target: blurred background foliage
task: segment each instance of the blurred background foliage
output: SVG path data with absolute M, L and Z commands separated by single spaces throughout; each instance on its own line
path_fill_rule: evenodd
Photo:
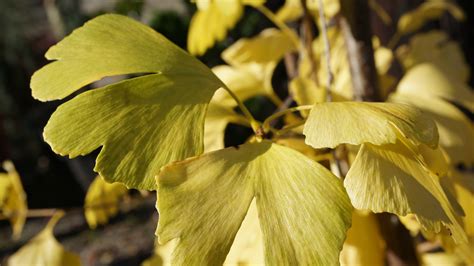
M 186 50 L 187 31 L 191 16 L 196 10 L 195 5 L 186 0 L 14 0 L 0 0 L 0 161 L 8 159 L 13 161 L 20 174 L 28 199 L 29 208 L 75 207 L 83 205 L 86 190 L 95 176 L 92 170 L 96 154 L 71 160 L 57 156 L 43 140 L 42 135 L 43 128 L 51 114 L 61 102 L 42 103 L 34 100 L 31 96 L 29 85 L 30 78 L 34 71 L 47 63 L 44 55 L 48 48 L 89 19 L 101 14 L 110 12 L 124 14 L 146 23 Z M 447 14 L 439 21 L 429 23 L 421 30 L 441 29 L 448 33 L 452 39 L 460 43 L 472 70 L 474 66 L 474 0 L 457 0 L 468 18 L 460 24 Z M 223 50 L 241 37 L 252 37 L 273 24 L 251 7 L 246 7 L 244 16 L 230 32 L 224 41 L 219 42 L 200 59 L 210 67 L 224 63 L 219 56 Z M 416 7 L 422 0 L 377 0 L 395 22 L 401 14 Z M 396 29 L 396 24 L 385 25 L 376 14 L 371 14 L 371 24 L 374 32 L 386 46 Z M 258 120 L 272 113 L 275 107 L 272 103 L 262 97 L 249 100 L 247 104 Z M 231 125 L 227 128 L 226 145 L 235 145 L 243 142 L 250 134 L 252 130 Z M 272 80 L 277 93 L 284 99 L 286 91 L 287 78 L 283 63 L 279 63 Z M 268 0 L 266 6 L 274 11 L 284 5 L 284 0 Z M 394 75 L 400 77 L 400 66 L 394 65 L 391 70 Z M 400 44 L 406 43 L 410 34 L 401 40 Z M 0 227 L 8 228 L 8 223 L 2 221 Z M 471 75 L 470 86 L 474 88 L 474 80 Z M 0 245 L 0 259 L 3 252 Z M 472 118 L 472 113 L 466 113 Z

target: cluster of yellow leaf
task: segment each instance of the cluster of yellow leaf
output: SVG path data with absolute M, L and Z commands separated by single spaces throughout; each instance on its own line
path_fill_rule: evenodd
M 81 265 L 79 256 L 66 250 L 58 243 L 53 234 L 54 227 L 62 216 L 64 215 L 64 212 L 58 210 L 50 220 L 44 229 L 8 259 L 8 265 L 13 266 L 23 266 L 27 265 L 46 266 L 62 266 L 66 265 L 71 266 L 77 266 Z
M 41 100 L 62 99 L 84 86 L 107 76 L 123 74 L 148 74 L 82 93 L 60 106 L 53 114 L 44 131 L 45 139 L 57 153 L 74 157 L 101 148 L 95 169 L 107 182 L 122 182 L 128 187 L 158 190 L 157 207 L 160 217 L 156 233 L 161 245 L 179 238 L 168 261 L 174 265 L 198 265 L 263 261 L 268 264 L 291 264 L 330 265 L 353 258 L 365 263 L 364 245 L 374 245 L 382 251 L 383 245 L 376 230 L 371 233 L 372 243 L 360 242 L 360 231 L 374 220 L 372 216 L 353 211 L 353 207 L 378 212 L 390 212 L 402 216 L 413 213 L 425 232 L 438 233 L 449 230 L 456 245 L 462 247 L 467 241 L 463 225 L 458 219 L 463 212 L 442 185 L 436 173 L 445 172 L 440 160 L 442 151 L 438 149 L 438 130 L 430 115 L 406 104 L 392 103 L 323 102 L 319 92 L 298 92 L 298 90 L 320 89 L 309 77 L 302 59 L 299 80 L 292 81 L 297 101 L 314 105 L 309 113 L 302 133 L 306 136 L 306 143 L 316 149 L 333 148 L 339 145 L 356 145 L 360 148 L 344 181 L 339 179 L 322 165 L 292 148 L 286 147 L 270 140 L 252 141 L 239 146 L 223 149 L 223 132 L 228 122 L 249 125 L 245 118 L 232 111 L 236 104 L 217 89 L 222 88 L 243 99 L 262 94 L 277 102 L 270 80 L 275 65 L 287 52 L 301 49 L 287 32 L 270 28 L 254 38 L 238 41 L 221 55 L 229 65 L 219 66 L 211 70 L 152 30 L 128 18 L 117 15 L 102 15 L 90 21 L 48 51 L 46 57 L 55 61 L 34 74 L 31 85 L 35 97 Z M 198 1 L 198 12 L 193 19 L 190 35 L 204 34 L 202 27 L 210 19 L 227 17 L 224 22 L 209 22 L 213 26 L 193 49 L 199 54 L 222 37 L 240 15 L 243 6 L 251 1 Z M 336 65 L 335 74 L 341 77 L 341 89 L 350 84 L 350 76 L 345 57 L 344 41 L 337 29 L 330 33 Z M 390 51 L 381 47 L 379 71 L 385 74 L 393 57 Z M 441 88 L 434 91 L 436 96 L 465 102 Z M 353 218 L 354 222 L 343 256 L 339 255 Z M 319 75 L 324 76 L 325 67 L 320 63 L 317 67 Z M 246 231 L 256 233 L 257 239 L 248 239 Z M 242 252 L 246 247 L 250 250 L 264 252 L 255 254 Z M 318 59 L 323 54 L 315 44 L 315 53 Z
M 14 167 L 13 163 L 9 161 L 3 162 L 3 167 L 8 173 L 0 173 L 0 215 L 1 215 L 9 219 L 13 229 L 13 238 L 17 238 L 20 237 L 26 218 L 28 209 L 26 199 L 26 193 L 25 193 L 19 176 Z
M 115 183 L 111 184 L 104 181 L 102 177 L 97 176 L 91 184 L 86 195 L 84 207 L 85 217 L 89 227 L 93 229 L 97 227 L 97 225 L 102 225 L 107 223 L 110 217 L 114 216 L 118 211 L 118 205 L 120 198 L 126 194 L 128 190 L 122 183 Z

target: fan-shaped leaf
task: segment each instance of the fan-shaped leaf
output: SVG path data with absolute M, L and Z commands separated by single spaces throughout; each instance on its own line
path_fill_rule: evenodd
M 157 232 L 160 242 L 164 243 L 174 238 L 179 238 L 179 243 L 173 255 L 172 264 L 200 265 L 222 264 L 253 199 L 255 196 L 264 240 L 265 252 L 265 260 L 269 265 L 280 264 L 298 264 L 329 265 L 336 264 L 345 237 L 345 233 L 350 224 L 351 207 L 340 181 L 325 168 L 297 152 L 270 142 L 266 141 L 254 144 L 244 144 L 237 149 L 230 148 L 206 154 L 166 166 L 158 177 L 158 197 L 157 204 L 160 216 Z
M 8 259 L 8 265 L 13 266 L 35 265 L 36 266 L 62 266 L 66 265 L 71 266 L 77 266 L 81 264 L 79 256 L 73 253 L 67 251 L 58 243 L 53 234 L 53 229 L 59 219 L 63 216 L 64 212 L 57 212 L 51 219 L 47 226 L 37 235 Z
M 401 133 L 413 141 L 427 144 L 432 147 L 436 147 L 438 143 L 438 135 L 435 123 L 428 117 L 420 111 L 407 105 L 387 103 L 340 102 L 332 102 L 328 103 L 319 103 L 314 105 L 306 122 L 303 133 L 306 137 L 306 142 L 315 148 L 320 148 L 327 147 L 332 148 L 343 143 L 352 144 L 356 145 L 366 143 L 370 143 L 378 145 L 390 143 L 395 143 L 397 139 L 397 134 Z
M 457 220 L 457 216 L 439 182 L 437 177 L 428 170 L 411 150 L 400 142 L 378 146 L 363 144 L 344 181 L 345 186 L 354 206 L 359 209 L 367 209 L 377 212 L 390 212 L 402 216 L 414 213 L 425 231 L 440 232 L 442 224 L 449 228 L 455 241 L 461 243 L 466 242 L 466 236 Z
M 71 157 L 86 154 L 102 146 L 101 151 L 97 159 L 95 170 L 109 182 L 122 182 L 129 187 L 145 189 L 155 189 L 154 177 L 163 165 L 201 153 L 203 149 L 203 137 L 204 117 L 207 105 L 213 94 L 222 84 L 207 67 L 149 28 L 128 18 L 117 15 L 103 15 L 87 23 L 48 51 L 47 58 L 58 60 L 41 69 L 33 76 L 31 85 L 35 96 L 43 100 L 60 99 L 87 84 L 106 76 L 121 74 L 153 73 L 148 75 L 127 80 L 98 89 L 82 93 L 58 108 L 53 114 L 44 131 L 45 139 L 57 153 Z

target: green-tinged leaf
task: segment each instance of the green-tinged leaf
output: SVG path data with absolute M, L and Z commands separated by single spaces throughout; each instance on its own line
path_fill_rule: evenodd
M 398 24 L 398 31 L 402 34 L 406 34 L 411 33 L 417 30 L 423 26 L 427 22 L 431 20 L 440 19 L 445 12 L 449 12 L 454 17 L 459 20 L 463 20 L 465 16 L 462 10 L 455 4 L 450 1 L 438 0 L 428 0 L 412 11 L 406 13 L 399 19 Z
M 223 40 L 226 36 L 229 29 L 233 28 L 243 13 L 243 6 L 240 0 L 228 0 L 224 1 L 198 1 L 198 10 L 193 16 L 191 20 L 188 36 L 188 50 L 191 54 L 198 55 L 202 55 L 206 50 L 214 45 L 218 41 Z
M 224 148 L 224 144 L 225 130 L 229 123 L 233 123 L 245 126 L 249 126 L 249 124 L 245 117 L 233 111 L 233 109 L 223 105 L 211 102 L 209 106 L 205 121 L 204 138 L 204 148 L 206 152 L 217 150 Z
M 408 45 L 404 45 L 397 49 L 396 53 L 404 68 L 407 69 L 411 68 L 416 65 L 423 63 L 430 63 L 435 65 L 438 69 L 444 73 L 452 80 L 458 82 L 467 82 L 470 74 L 470 70 L 459 44 L 449 39 L 449 36 L 444 32 L 435 30 L 425 33 L 417 34 L 411 38 Z
M 44 266 L 62 266 L 66 265 L 71 266 L 76 266 L 81 265 L 79 256 L 73 253 L 66 251 L 56 239 L 53 234 L 53 229 L 59 219 L 63 216 L 64 212 L 57 212 L 51 219 L 47 226 L 37 235 L 8 259 L 8 265 L 13 266 L 23 266 L 27 265 Z
M 121 74 L 142 73 L 153 73 L 148 75 L 127 80 L 98 89 L 85 92 L 60 106 L 52 115 L 44 131 L 44 138 L 57 153 L 74 157 L 87 154 L 98 148 L 102 147 L 96 162 L 95 170 L 109 182 L 121 182 L 129 187 L 152 190 L 156 188 L 154 177 L 162 166 L 171 162 L 199 154 L 203 151 L 203 140 L 204 118 L 207 106 L 213 94 L 222 84 L 208 68 L 198 61 L 149 28 L 126 17 L 115 15 L 103 15 L 92 20 L 50 49 L 47 54 L 48 59 L 58 59 L 36 72 L 32 79 L 33 95 L 43 100 L 60 99 L 87 84 L 106 76 Z
M 379 146 L 363 144 L 344 181 L 345 186 L 354 206 L 359 209 L 368 209 L 375 212 L 388 212 L 403 216 L 410 214 L 415 214 L 421 225 L 422 229 L 436 233 L 441 231 L 443 225 L 449 229 L 454 240 L 458 243 L 466 243 L 466 236 L 461 226 L 457 220 L 458 216 L 438 181 L 438 177 L 429 171 L 412 151 L 401 142 Z
M 221 150 L 172 164 L 164 168 L 158 177 L 158 197 L 157 204 L 160 217 L 157 232 L 161 244 L 178 237 L 179 242 L 173 254 L 172 264 L 181 265 L 211 265 L 223 263 L 252 200 L 255 196 L 264 240 L 265 260 L 268 265 L 282 264 L 333 265 L 337 263 L 346 231 L 350 225 L 351 207 L 341 182 L 325 168 L 294 150 L 266 141 L 259 143 L 244 144 L 239 147 Z
M 295 50 L 296 48 L 290 38 L 283 32 L 274 28 L 268 28 L 255 37 L 251 38 L 242 38 L 236 42 L 222 53 L 222 58 L 228 63 L 232 65 L 237 65 L 249 63 L 254 63 L 265 64 L 279 61 L 283 57 L 285 53 Z
M 340 255 L 340 265 L 370 265 L 375 266 L 380 265 L 384 265 L 385 256 L 385 245 L 376 217 L 371 213 L 365 213 L 360 211 L 354 210 L 352 217 L 352 225 L 347 234 L 347 238 L 344 244 L 343 249 Z
M 427 116 L 417 109 L 404 104 L 382 103 L 346 102 L 331 102 L 329 103 L 319 103 L 314 105 L 306 122 L 303 133 L 306 137 L 306 143 L 316 148 L 320 148 L 327 147 L 332 148 L 343 143 L 357 145 L 365 143 L 370 143 L 378 145 L 396 142 L 400 132 L 405 136 L 415 142 L 423 143 L 435 148 L 438 143 L 438 134 L 435 123 Z
M 91 184 L 87 192 L 85 199 L 85 216 L 89 227 L 93 229 L 100 225 L 106 224 L 108 222 L 109 218 L 115 216 L 118 211 L 119 199 L 127 193 L 127 188 L 123 185 L 119 183 L 115 183 L 111 184 L 104 181 L 102 177 L 97 176 Z
M 271 63 L 264 65 L 252 63 L 236 66 L 220 65 L 211 69 L 217 77 L 227 85 L 227 87 L 243 101 L 258 95 L 266 96 L 277 103 L 281 102 L 276 95 L 271 84 L 272 75 L 276 65 L 276 63 Z M 233 107 L 237 106 L 236 101 L 232 98 L 228 92 L 223 89 L 218 89 L 215 94 L 212 101 L 221 105 Z
M 4 161 L 3 168 L 8 172 L 5 174 L 0 173 L 0 213 L 9 219 L 12 226 L 13 236 L 14 239 L 18 239 L 20 236 L 26 220 L 28 208 L 26 198 L 26 194 L 23 188 L 20 177 L 11 161 Z
M 398 85 L 397 90 L 400 93 L 413 95 L 414 94 L 422 96 L 435 97 L 443 98 L 449 100 L 459 103 L 473 111 L 474 109 L 474 91 L 462 82 L 451 80 L 433 64 L 425 63 L 424 64 L 420 64 L 410 69 L 404 76 Z
M 470 120 L 457 108 L 451 104 L 438 98 L 428 97 L 416 94 L 416 91 L 410 92 L 404 92 L 400 91 L 391 95 L 389 99 L 390 101 L 409 104 L 413 105 L 419 108 L 436 122 L 440 137 L 440 145 L 445 150 L 453 164 L 464 163 L 469 165 L 474 163 L 474 141 L 468 141 L 470 140 L 474 140 L 474 129 Z

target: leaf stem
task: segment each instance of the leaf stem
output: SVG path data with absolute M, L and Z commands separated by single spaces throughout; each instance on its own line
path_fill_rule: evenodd
M 272 121 L 280 117 L 293 112 L 305 110 L 309 110 L 314 106 L 310 105 L 301 105 L 303 106 L 298 106 L 286 109 L 275 113 L 271 115 L 265 119 L 262 125 L 263 130 L 265 133 L 269 131 L 271 127 L 270 125 L 271 121 Z
M 273 12 L 263 5 L 262 5 L 254 7 L 258 10 L 274 24 L 284 33 L 288 36 L 295 46 L 295 47 L 299 47 L 300 43 L 299 39 L 293 30 L 290 28 L 283 22 L 279 19 L 277 17 Z
M 292 130 L 301 126 L 305 124 L 306 120 L 306 119 L 299 121 L 294 124 L 292 124 L 288 125 L 277 131 L 276 131 L 275 135 L 278 137 L 283 135 Z
M 257 133 L 260 132 L 260 124 L 253 116 L 243 102 L 239 99 L 237 95 L 224 84 L 224 86 L 223 87 L 236 102 L 244 115 L 249 121 L 251 127 L 255 134 L 259 134 Z

